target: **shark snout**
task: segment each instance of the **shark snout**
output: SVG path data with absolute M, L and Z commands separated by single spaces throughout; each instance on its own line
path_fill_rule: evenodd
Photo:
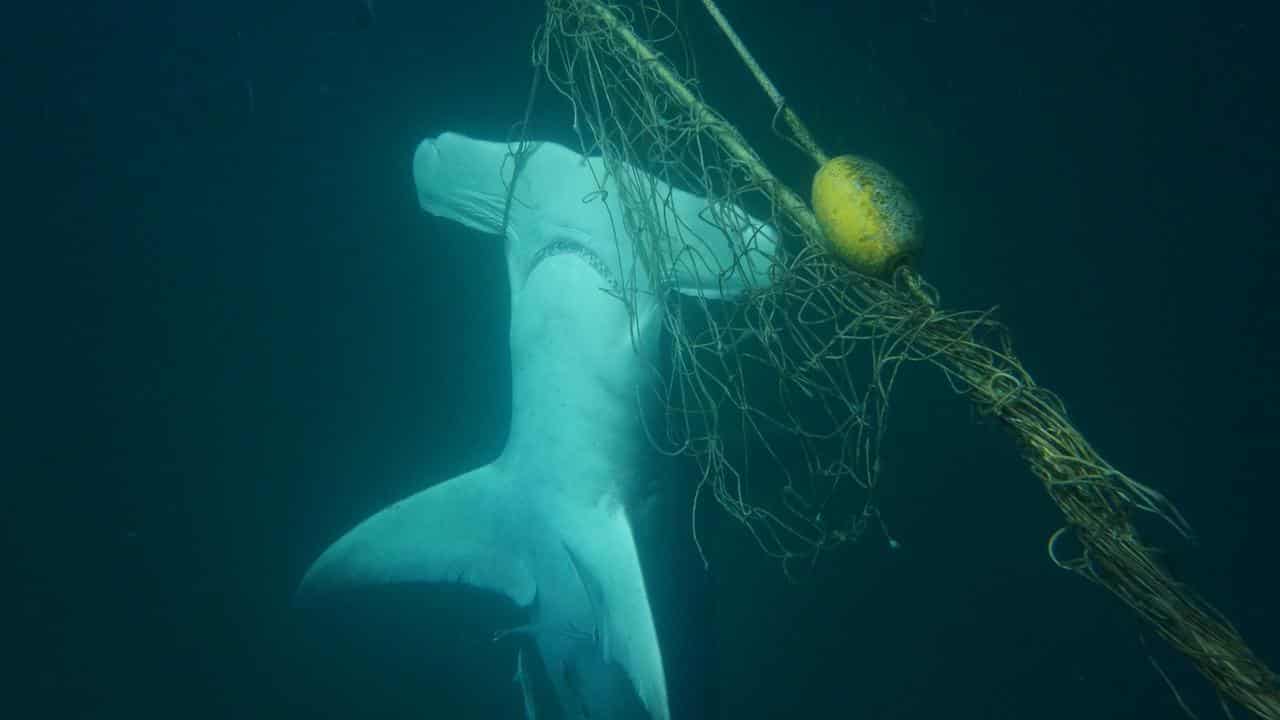
M 422 194 L 424 189 L 432 185 L 431 178 L 438 176 L 441 162 L 441 155 L 435 138 L 427 138 L 420 143 L 415 151 L 412 164 L 414 183 L 419 193 L 419 200 L 423 199 Z
M 484 233 L 494 234 L 502 232 L 507 188 L 502 172 L 508 157 L 507 144 L 479 141 L 454 133 L 443 133 L 439 136 L 421 141 L 415 152 L 413 162 L 413 176 L 420 207 L 428 213 L 457 222 Z

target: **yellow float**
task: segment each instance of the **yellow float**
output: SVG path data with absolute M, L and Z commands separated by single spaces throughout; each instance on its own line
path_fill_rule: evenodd
M 826 161 L 814 175 L 811 196 L 813 210 L 832 251 L 857 270 L 869 275 L 886 276 L 919 254 L 923 246 L 920 215 L 905 186 L 886 169 L 873 161 L 853 155 L 842 155 Z

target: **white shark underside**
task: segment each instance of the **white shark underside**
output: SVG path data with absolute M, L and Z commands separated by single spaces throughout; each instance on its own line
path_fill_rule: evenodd
M 419 582 L 459 583 L 500 593 L 528 611 L 528 625 L 511 631 L 526 640 L 515 662 L 528 717 L 550 713 L 569 718 L 669 717 L 661 653 L 631 526 L 630 508 L 646 477 L 646 442 L 638 399 L 651 394 L 662 308 L 655 285 L 718 298 L 764 283 L 776 241 L 772 230 L 733 208 L 709 207 L 705 200 L 657 183 L 659 196 L 668 200 L 665 218 L 678 232 L 683 252 L 656 282 L 634 259 L 632 240 L 624 229 L 617 185 L 599 158 L 586 158 L 554 143 L 538 144 L 518 177 L 505 233 L 511 300 L 512 417 L 507 445 L 495 461 L 403 500 L 367 519 L 328 548 L 309 569 L 298 591 L 304 596 L 369 584 Z M 422 209 L 485 233 L 501 234 L 513 162 L 507 146 L 447 133 L 420 144 L 412 167 Z M 536 708 L 529 651 L 535 651 L 559 708 Z M 620 298 L 635 296 L 632 309 Z

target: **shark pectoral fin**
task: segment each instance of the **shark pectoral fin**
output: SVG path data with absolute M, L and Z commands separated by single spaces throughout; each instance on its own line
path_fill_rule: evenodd
M 668 716 L 668 702 L 664 671 L 655 627 L 631 527 L 625 513 L 620 509 L 592 512 L 592 521 L 566 533 L 562 542 L 590 604 L 596 641 L 603 662 L 621 667 L 652 719 L 665 720 Z
M 523 504 L 513 494 L 510 483 L 493 466 L 485 466 L 421 492 L 391 506 L 370 517 L 336 541 L 310 567 L 297 590 L 300 601 L 330 592 L 372 585 L 403 583 L 458 583 L 503 594 L 522 608 L 531 605 L 537 592 L 536 583 L 523 558 L 515 549 L 522 547 L 529 526 Z

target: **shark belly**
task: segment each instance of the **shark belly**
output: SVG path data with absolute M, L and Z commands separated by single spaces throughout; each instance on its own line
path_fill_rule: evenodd
M 626 505 L 647 481 L 645 459 L 650 452 L 643 423 L 655 390 L 659 319 L 656 305 L 638 308 L 634 315 L 612 291 L 611 278 L 592 269 L 591 256 L 575 250 L 543 258 L 513 295 L 511 317 L 512 417 L 504 458 L 529 470 L 538 470 L 554 490 L 587 505 L 611 501 Z

